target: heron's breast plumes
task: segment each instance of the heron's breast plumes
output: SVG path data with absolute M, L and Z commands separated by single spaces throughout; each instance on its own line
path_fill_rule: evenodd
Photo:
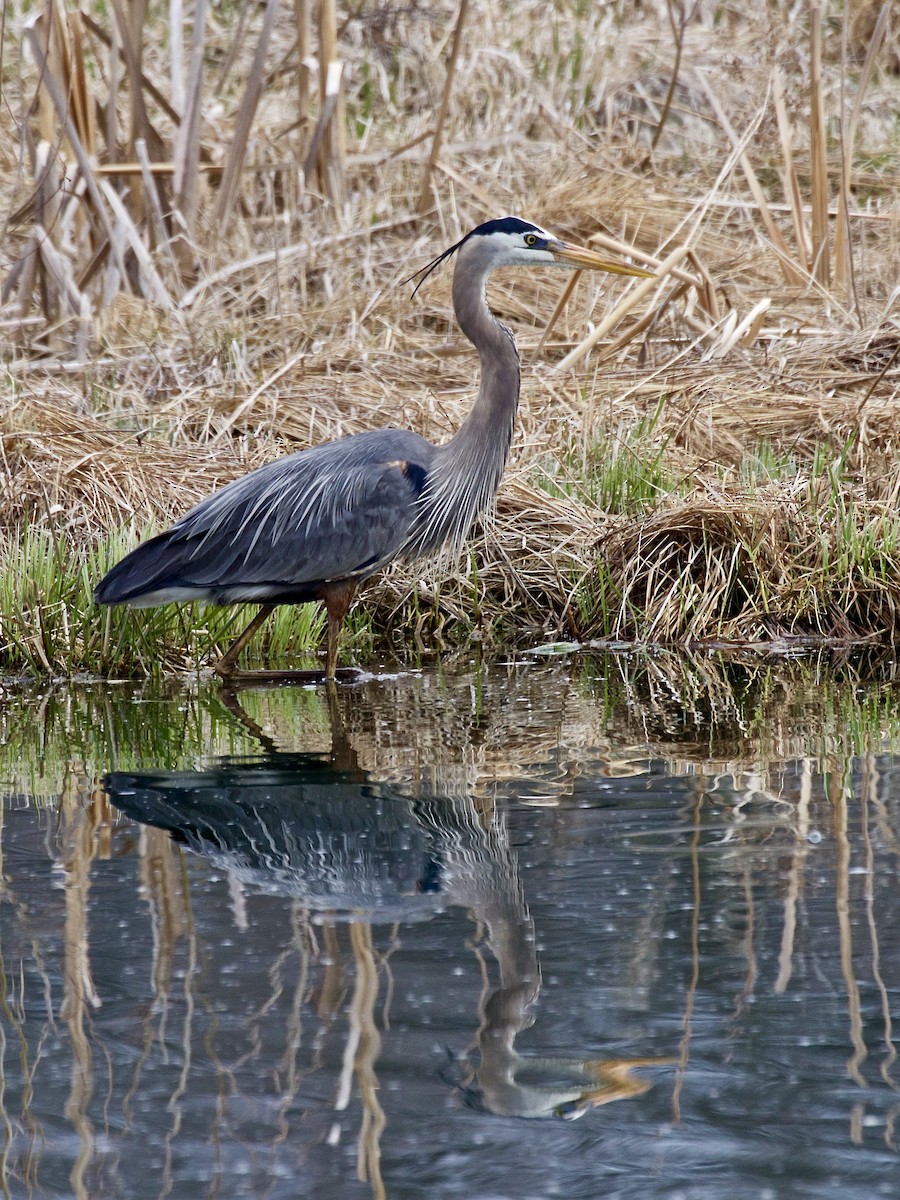
M 469 416 L 455 437 L 448 443 L 436 449 L 417 507 L 417 515 L 403 556 L 410 558 L 430 554 L 441 548 L 458 549 L 468 534 L 475 519 L 492 504 L 504 472 L 510 449 L 519 393 L 518 358 L 510 335 L 513 359 L 505 362 L 505 378 L 498 388 L 496 380 L 483 378 L 481 392 Z

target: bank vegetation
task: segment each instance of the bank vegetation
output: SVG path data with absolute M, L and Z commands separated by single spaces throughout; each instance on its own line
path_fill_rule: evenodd
M 346 651 L 359 662 L 396 650 L 421 654 L 474 640 L 491 647 L 546 643 L 750 646 L 765 651 L 891 641 L 900 629 L 900 124 L 900 25 L 891 6 L 861 1 L 736 7 L 704 0 L 408 3 L 118 4 L 13 1 L 4 7 L 0 125 L 0 434 L 0 672 L 135 675 L 205 667 L 242 614 L 201 608 L 99 612 L 90 601 L 91 584 L 126 549 L 229 479 L 279 454 L 375 425 L 399 425 L 441 441 L 457 428 L 472 398 L 478 360 L 452 322 L 447 269 L 412 296 L 408 276 L 477 222 L 516 212 L 571 238 L 624 248 L 656 274 L 652 281 L 504 272 L 490 285 L 492 307 L 516 332 L 523 358 L 523 394 L 512 459 L 496 508 L 459 559 L 395 568 L 366 588 L 349 624 Z M 283 662 L 316 645 L 322 627 L 315 611 L 282 612 L 259 653 Z

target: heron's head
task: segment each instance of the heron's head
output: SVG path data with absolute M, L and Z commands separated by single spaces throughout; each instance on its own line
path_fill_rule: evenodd
M 419 278 L 417 289 L 437 266 L 458 251 L 461 262 L 483 275 L 497 268 L 507 266 L 552 266 L 576 269 L 590 269 L 633 276 L 647 277 L 651 272 L 626 264 L 612 262 L 591 249 L 567 243 L 536 224 L 514 216 L 491 220 L 478 226 L 416 274 Z

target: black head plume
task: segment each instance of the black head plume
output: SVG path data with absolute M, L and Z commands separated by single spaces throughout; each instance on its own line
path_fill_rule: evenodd
M 543 233 L 538 227 L 518 217 L 509 216 L 502 218 L 494 219 L 477 226 L 456 243 L 445 250 L 432 261 L 412 274 L 404 283 L 418 279 L 412 294 L 413 298 L 422 285 L 435 269 L 454 254 L 465 242 L 474 237 L 487 236 L 496 233 L 526 233 L 531 231 Z
M 438 266 L 455 253 L 471 234 L 469 233 L 457 243 L 444 250 L 439 256 L 415 272 L 402 282 L 407 283 L 418 280 L 412 294 L 414 298 L 419 289 L 428 277 L 435 271 Z

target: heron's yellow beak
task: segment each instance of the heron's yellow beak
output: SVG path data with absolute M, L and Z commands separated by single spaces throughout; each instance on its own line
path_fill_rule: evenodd
M 654 273 L 638 267 L 609 261 L 593 250 L 560 241 L 553 241 L 547 247 L 557 261 L 583 269 L 592 269 L 612 273 L 644 278 L 651 278 Z

